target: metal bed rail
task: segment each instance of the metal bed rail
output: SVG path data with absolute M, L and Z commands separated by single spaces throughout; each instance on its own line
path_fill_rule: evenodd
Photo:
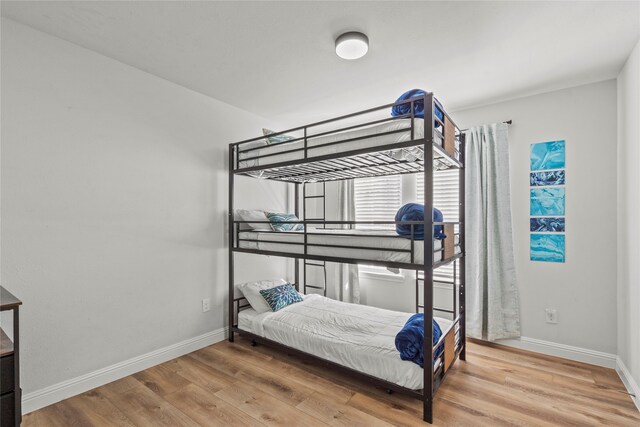
M 352 113 L 313 123 L 288 129 L 270 134 L 269 136 L 279 136 L 292 133 L 298 131 L 302 131 L 328 124 L 337 122 L 355 117 L 360 116 L 401 105 L 408 104 L 414 105 L 414 102 L 421 99 L 425 102 L 426 107 L 428 102 L 430 102 L 432 95 L 430 92 L 421 97 L 413 97 L 407 100 L 398 101 L 367 109 Z M 233 143 L 229 146 L 237 146 L 248 143 L 262 140 L 265 136 L 260 136 Z M 442 110 L 445 117 L 453 123 L 453 121 L 446 111 Z M 443 123 L 437 116 L 433 115 L 434 120 Z M 354 126 L 356 127 L 365 126 L 371 123 L 365 123 Z M 326 133 L 334 133 L 340 131 L 340 129 L 334 130 Z M 413 114 L 408 114 L 409 117 L 413 117 Z M 429 116 L 428 115 L 425 110 L 425 116 Z M 345 128 L 341 130 L 347 130 L 350 128 Z M 412 113 L 414 110 L 412 107 L 411 109 Z M 391 117 L 392 119 L 397 117 Z
M 329 221 L 307 220 L 274 222 L 278 224 L 300 224 L 305 228 L 301 231 L 241 230 L 241 225 L 250 223 L 254 224 L 263 223 L 267 225 L 274 223 L 269 221 L 247 221 L 233 220 L 232 225 L 234 239 L 230 243 L 231 249 L 235 251 L 305 259 L 326 260 L 334 262 L 375 265 L 377 263 L 397 268 L 417 269 L 424 268 L 423 263 L 416 260 L 416 243 L 423 239 L 416 239 L 415 230 L 416 226 L 424 226 L 424 221 Z M 346 240 L 351 237 L 360 238 L 374 238 L 397 239 L 410 242 L 409 248 L 382 248 L 374 246 L 368 246 L 348 244 L 321 243 L 310 241 L 308 236 L 331 236 Z M 409 262 L 393 262 L 356 256 L 350 257 L 327 256 L 311 253 L 313 248 L 351 249 L 360 254 L 364 251 L 378 251 L 382 250 L 400 255 L 409 255 Z M 436 239 L 434 239 L 431 251 L 433 255 L 433 264 L 436 269 L 461 257 L 460 232 L 455 232 L 441 241 L 440 248 L 435 249 Z M 358 225 L 409 225 L 411 229 L 410 237 L 390 234 L 368 234 L 348 233 Z M 264 234 L 302 236 L 302 241 L 289 241 L 248 238 L 241 235 L 242 231 L 253 232 Z M 328 225 L 345 225 L 350 228 L 328 228 L 328 229 L 344 231 L 338 234 L 309 231 L 308 225 L 318 225 L 326 229 Z M 284 247 L 290 245 L 302 248 L 302 252 L 286 250 L 281 251 L 260 249 L 259 244 L 278 245 Z M 445 257 L 445 239 L 453 239 L 453 253 Z M 460 222 L 432 222 L 433 226 L 440 226 L 451 225 L 455 227 L 460 227 Z M 244 243 L 256 243 L 256 248 L 240 246 Z M 434 259 L 440 254 L 439 260 Z
M 425 96 L 388 104 L 359 112 L 235 143 L 230 144 L 230 170 L 235 174 L 242 174 L 289 182 L 319 182 L 367 176 L 374 176 L 422 172 L 424 168 L 424 145 L 427 138 L 426 125 L 423 135 L 417 139 L 415 122 L 414 105 L 417 101 L 431 102 L 431 94 Z M 445 119 L 441 120 L 434 115 L 433 120 L 441 130 L 431 127 L 433 135 L 432 141 L 436 169 L 444 169 L 452 167 L 461 168 L 461 133 L 444 110 Z M 410 105 L 410 113 L 394 117 L 387 117 L 325 131 L 310 133 L 314 128 L 362 116 L 403 104 Z M 410 119 L 409 126 L 351 137 L 346 132 L 400 119 Z M 348 147 L 348 143 L 404 133 L 409 140 L 392 142 L 353 149 Z M 267 144 L 265 138 L 282 136 L 293 132 L 302 132 L 303 136 L 293 137 L 288 140 Z M 410 148 L 415 150 L 408 159 L 394 157 L 394 151 Z M 342 134 L 345 138 L 334 141 L 313 143 L 319 138 L 330 136 L 339 137 Z M 452 149 L 448 152 L 444 149 L 445 139 L 451 137 L 454 141 Z M 331 153 L 319 154 L 318 150 L 332 146 Z M 281 156 L 294 155 L 294 159 L 283 160 Z M 264 141 L 264 145 L 255 145 Z M 447 132 L 454 134 L 447 137 Z

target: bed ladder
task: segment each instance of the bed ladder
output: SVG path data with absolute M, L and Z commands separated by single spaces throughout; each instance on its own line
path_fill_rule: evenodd
M 326 262 L 323 261 L 303 259 L 303 274 L 304 278 L 303 283 L 303 293 L 307 295 L 307 288 L 318 290 L 322 291 L 323 296 L 326 296 L 327 292 L 326 286 L 327 284 L 327 275 Z M 321 184 L 322 193 L 317 195 L 315 191 L 311 196 L 307 194 L 307 183 L 303 183 L 303 216 L 304 220 L 311 220 L 326 221 L 326 182 L 312 184 L 316 189 Z M 321 268 L 322 272 L 323 285 L 321 286 L 307 284 L 307 271 L 308 267 Z M 318 200 L 322 205 L 322 209 L 321 216 L 309 218 L 307 214 L 307 201 L 311 199 Z M 327 228 L 324 223 L 321 228 Z
M 452 281 L 444 280 L 440 278 L 434 278 L 433 283 L 437 282 L 446 285 L 452 285 L 452 309 L 441 308 L 433 307 L 433 310 L 439 312 L 450 314 L 454 318 L 456 317 L 457 299 L 457 279 L 458 281 L 457 272 L 458 264 L 457 260 L 454 260 L 451 265 L 452 271 Z M 420 303 L 419 295 L 420 296 L 419 290 L 420 283 L 424 284 L 424 275 L 422 270 L 415 270 L 416 276 L 415 289 L 416 287 L 416 313 L 424 312 L 424 305 Z

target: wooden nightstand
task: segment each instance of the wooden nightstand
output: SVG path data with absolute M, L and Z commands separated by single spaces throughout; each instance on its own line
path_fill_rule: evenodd
M 13 310 L 13 342 L 7 335 L 4 330 L 0 327 L 0 427 L 19 426 L 22 418 L 21 409 L 21 391 L 19 377 L 19 306 L 23 303 L 0 285 L 0 311 L 4 311 Z

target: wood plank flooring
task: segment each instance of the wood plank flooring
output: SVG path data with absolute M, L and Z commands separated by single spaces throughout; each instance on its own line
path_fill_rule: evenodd
M 23 416 L 23 426 L 281 426 L 422 426 L 422 403 L 415 399 L 397 394 L 390 395 L 365 383 L 355 382 L 319 366 L 264 346 L 251 347 L 248 340 L 240 338 L 234 343 L 222 342 Z M 435 426 L 498 426 L 502 425 L 561 426 L 609 425 L 622 426 L 640 426 L 640 415 L 617 375 L 613 370 L 500 346 L 469 342 L 466 362 L 457 361 L 436 396 L 434 407 Z

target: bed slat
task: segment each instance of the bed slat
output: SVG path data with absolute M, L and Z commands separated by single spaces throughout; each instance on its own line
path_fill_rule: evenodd
M 451 329 L 445 337 L 444 344 L 444 367 L 445 373 L 452 364 L 454 360 L 455 352 L 455 328 L 451 328 Z
M 447 237 L 445 238 L 443 243 L 444 245 L 444 255 L 443 259 L 448 259 L 452 257 L 455 253 L 455 231 L 454 224 L 444 224 L 444 233 Z
M 444 149 L 451 157 L 456 158 L 455 135 L 455 126 L 445 115 L 444 143 Z

